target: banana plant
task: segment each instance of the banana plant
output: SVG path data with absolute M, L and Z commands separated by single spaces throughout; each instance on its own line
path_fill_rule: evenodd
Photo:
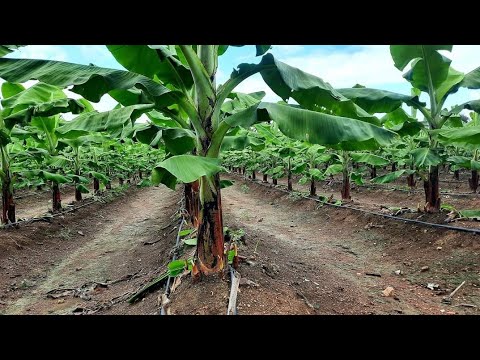
M 416 109 L 422 113 L 429 131 L 429 143 L 427 147 L 418 151 L 419 158 L 426 158 L 424 164 L 428 169 L 428 177 L 424 180 L 425 198 L 425 211 L 432 213 L 440 211 L 441 203 L 439 188 L 438 167 L 440 163 L 433 159 L 439 159 L 439 154 L 440 149 L 438 141 L 435 135 L 435 130 L 441 129 L 450 118 L 457 116 L 461 110 L 468 109 L 478 112 L 480 108 L 480 100 L 470 101 L 460 105 L 449 111 L 443 108 L 445 102 L 449 95 L 455 93 L 460 88 L 476 89 L 480 88 L 480 67 L 466 74 L 456 70 L 450 66 L 452 61 L 439 51 L 452 51 L 452 45 L 390 45 L 390 52 L 396 68 L 402 71 L 410 64 L 410 69 L 402 76 L 413 85 L 415 93 L 425 92 L 429 99 L 429 106 L 419 101 L 418 96 L 409 96 L 382 90 L 360 87 L 348 89 L 338 89 L 340 93 L 354 102 L 369 113 L 389 113 L 399 108 L 403 103 Z
M 480 120 L 477 112 L 470 113 L 471 121 L 464 126 L 452 127 L 447 129 L 443 129 L 433 132 L 438 137 L 438 141 L 446 145 L 453 145 L 466 151 L 471 154 L 470 158 L 463 156 L 454 156 L 449 158 L 449 160 L 460 166 L 471 170 L 472 177 L 468 179 L 470 188 L 473 192 L 476 192 L 478 188 L 479 178 L 478 172 L 480 169 L 480 165 L 478 147 L 480 143 Z
M 73 173 L 70 177 L 72 178 L 75 188 L 75 201 L 82 201 L 82 194 L 90 193 L 88 189 L 85 185 L 89 183 L 90 181 L 82 175 L 82 171 L 86 164 L 84 163 L 82 147 L 89 146 L 89 151 L 95 147 L 91 145 L 102 143 L 107 139 L 104 136 L 91 134 L 93 135 L 87 135 L 81 136 L 71 139 L 59 139 L 60 142 L 67 145 L 71 148 L 71 154 L 69 158 L 71 159 L 73 166 Z M 100 179 L 105 180 L 105 175 L 94 172 L 92 174 L 96 180 Z
M 223 169 L 220 165 L 219 154 L 223 139 L 238 127 L 249 127 L 258 122 L 275 121 L 284 134 L 294 139 L 322 145 L 337 145 L 362 149 L 387 145 L 395 137 L 394 133 L 376 126 L 378 120 L 320 79 L 276 60 L 268 51 L 271 46 L 257 45 L 257 56 L 263 56 L 259 64 L 240 64 L 225 83 L 217 87 L 216 74 L 219 58 L 227 49 L 228 45 L 157 45 L 145 46 L 113 45 L 107 47 L 120 64 L 126 67 L 126 71 L 54 61 L 0 58 L 0 76 L 6 80 L 20 83 L 33 79 L 64 88 L 73 85 L 71 90 L 83 96 L 86 100 L 97 102 L 107 92 L 123 106 L 105 113 L 91 114 L 88 118 L 90 124 L 110 122 L 125 128 L 128 124 L 131 129 L 135 120 L 144 112 L 154 117 L 156 112 L 169 119 L 174 128 L 162 130 L 161 137 L 167 139 L 168 157 L 154 168 L 152 180 L 166 184 L 173 188 L 178 180 L 184 183 L 191 183 L 199 179 L 199 193 L 200 205 L 196 257 L 194 275 L 218 273 L 224 268 L 225 260 L 219 172 Z M 301 106 L 264 103 L 257 99 L 232 112 L 222 110 L 222 106 L 237 86 L 246 79 L 256 73 L 260 74 L 269 87 L 286 101 L 291 97 Z M 334 109 L 334 115 L 324 113 L 324 109 Z M 155 137 L 159 133 L 154 131 L 149 132 Z
M 326 148 L 320 145 L 312 145 L 305 143 L 301 145 L 307 150 L 303 152 L 300 162 L 304 167 L 302 172 L 302 176 L 299 181 L 300 184 L 305 184 L 310 181 L 310 196 L 316 196 L 316 181 L 324 180 L 325 176 L 318 167 L 320 164 L 325 163 L 331 159 L 331 154 L 325 154 Z
M 68 112 L 79 113 L 85 109 L 85 105 L 79 100 L 70 99 L 59 89 L 48 84 L 38 83 L 27 89 L 20 84 L 5 82 L 1 86 L 2 98 L 1 103 L 2 107 L 0 117 L 0 145 L 1 161 L 2 165 L 0 173 L 0 177 L 2 181 L 2 223 L 15 222 L 15 206 L 13 198 L 14 183 L 11 170 L 11 158 L 9 149 L 12 147 L 7 144 L 12 143 L 12 136 L 14 136 L 25 139 L 33 134 L 29 131 L 18 127 L 19 125 L 23 125 L 34 121 L 38 122 L 44 116 L 48 116 L 57 114 L 63 112 Z

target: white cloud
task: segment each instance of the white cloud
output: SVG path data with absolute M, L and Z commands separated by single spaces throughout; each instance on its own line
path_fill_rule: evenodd
M 328 82 L 333 86 L 337 88 L 353 86 L 358 83 L 370 87 L 379 87 L 384 84 L 405 83 L 401 72 L 395 68 L 387 45 L 369 45 L 367 46 L 360 46 L 357 51 L 331 51 L 331 46 L 313 52 L 305 56 L 279 56 L 279 59 L 290 65 L 317 76 Z
M 305 46 L 301 45 L 272 45 L 272 49 L 271 51 L 276 55 L 290 55 L 301 52 L 305 49 Z
M 454 45 L 451 53 L 445 52 L 446 56 L 452 59 L 451 66 L 457 70 L 467 73 L 480 66 L 480 45 Z
M 41 59 L 44 59 L 60 61 L 67 61 L 67 52 L 59 45 L 31 45 L 19 48 L 18 50 L 6 56 L 8 57 L 15 58 Z

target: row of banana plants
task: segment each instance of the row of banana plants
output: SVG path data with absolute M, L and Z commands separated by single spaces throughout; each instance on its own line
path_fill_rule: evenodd
M 193 273 L 206 275 L 222 271 L 226 265 L 224 246 L 220 172 L 224 169 L 221 165 L 221 151 L 250 148 L 253 155 L 263 144 L 257 133 L 262 131 L 260 124 L 272 124 L 289 139 L 315 146 L 277 143 L 281 156 L 291 171 L 297 151 L 304 151 L 310 159 L 305 168 L 310 170 L 310 178 L 320 175 L 314 165 L 319 156 L 338 160 L 340 164 L 329 164 L 332 175 L 341 168 L 345 181 L 342 197 L 349 198 L 349 178 L 355 179 L 348 171 L 351 159 L 359 163 L 371 164 L 379 156 L 369 152 L 390 147 L 406 132 L 418 129 L 427 133 L 428 147 L 422 148 L 423 158 L 430 159 L 440 144 L 439 138 L 454 142 L 458 133 L 442 130 L 446 123 L 456 118 L 462 109 L 477 110 L 476 103 L 470 102 L 448 110 L 442 108 L 446 98 L 461 87 L 476 89 L 480 87 L 480 69 L 464 75 L 450 67 L 450 60 L 439 51 L 451 51 L 452 45 L 391 46 L 391 53 L 396 67 L 403 71 L 410 63 L 410 68 L 404 76 L 412 85 L 412 94 L 406 95 L 361 86 L 345 89 L 336 89 L 322 79 L 279 61 L 269 51 L 270 45 L 256 45 L 256 55 L 262 58 L 257 64 L 240 64 L 224 84 L 216 84 L 216 74 L 220 57 L 229 49 L 228 45 L 110 45 L 106 47 L 126 71 L 55 61 L 0 58 L 0 77 L 15 84 L 35 79 L 45 84 L 74 92 L 89 101 L 97 102 L 107 93 L 120 104 L 117 108 L 105 113 L 88 112 L 64 125 L 63 134 L 89 133 L 108 130 L 115 137 L 130 137 L 155 149 L 164 146 L 166 159 L 160 158 L 153 170 L 151 179 L 155 183 L 162 183 L 174 189 L 178 182 L 184 183 L 187 208 L 197 229 L 197 249 Z M 264 93 L 243 94 L 234 91 L 238 85 L 254 74 L 259 74 L 272 91 L 284 100 L 280 103 L 262 102 Z M 427 210 L 433 212 L 440 209 L 438 185 L 438 163 L 426 160 L 422 163 L 429 169 L 425 184 Z M 410 106 L 422 113 L 426 121 L 420 122 L 403 110 L 403 106 Z M 142 113 L 151 120 L 146 124 L 135 124 Z M 429 106 L 419 100 L 421 91 L 429 95 Z M 386 113 L 389 118 L 384 121 L 376 117 L 376 113 Z M 3 52 L 15 49 L 3 45 Z M 272 130 L 266 126 L 262 130 Z
M 331 178 L 337 174 L 342 174 L 341 199 L 350 200 L 350 184 L 364 185 L 368 176 L 371 183 L 380 184 L 390 183 L 404 176 L 409 187 L 413 189 L 418 178 L 428 183 L 428 166 L 434 162 L 438 165 L 447 165 L 457 180 L 460 168 L 471 170 L 470 189 L 475 193 L 478 187 L 478 152 L 475 146 L 470 143 L 459 143 L 453 146 L 445 136 L 460 131 L 468 131 L 477 127 L 477 113 L 471 112 L 469 117 L 445 127 L 449 131 L 440 136 L 439 142 L 443 146 L 435 153 L 425 154 L 425 149 L 428 145 L 427 132 L 418 127 L 414 133 L 404 134 L 393 142 L 390 147 L 369 152 L 357 151 L 336 150 L 290 139 L 282 134 L 275 125 L 255 125 L 248 136 L 256 138 L 257 142 L 264 144 L 261 148 L 249 146 L 244 149 L 231 149 L 223 154 L 223 164 L 230 169 L 255 178 L 257 172 L 262 173 L 264 183 L 270 175 L 275 186 L 279 178 L 287 177 L 287 188 L 292 191 L 292 174 L 300 176 L 299 184 L 310 183 L 310 195 L 316 196 L 316 182 Z M 388 171 L 385 175 L 377 176 L 377 168 Z
M 119 178 L 120 185 L 124 180 L 134 176 L 142 177 L 164 153 L 162 149 L 152 151 L 148 146 L 134 142 L 126 136 L 121 139 L 110 131 L 116 127 L 108 124 L 96 131 L 90 131 L 76 127 L 72 128 L 72 124 L 62 119 L 61 113 L 81 113 L 75 123 L 81 125 L 84 117 L 88 118 L 97 113 L 86 99 L 68 99 L 61 88 L 40 82 L 28 88 L 16 83 L 4 82 L 1 87 L 0 130 L 0 151 L 1 157 L 0 176 L 2 192 L 2 224 L 15 222 L 15 209 L 14 190 L 26 187 L 36 187 L 40 189 L 47 183 L 51 183 L 52 195 L 52 211 L 58 211 L 62 209 L 60 187 L 63 183 L 75 186 L 75 200 L 82 201 L 82 194 L 89 192 L 87 185 L 93 181 L 93 190 L 96 194 L 100 189 L 100 183 L 107 188 L 111 187 L 111 178 Z

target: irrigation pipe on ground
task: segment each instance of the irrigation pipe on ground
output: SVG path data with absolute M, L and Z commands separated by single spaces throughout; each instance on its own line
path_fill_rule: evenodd
M 411 219 L 404 218 L 386 214 L 375 212 L 354 207 L 328 203 L 303 194 L 301 196 L 306 199 L 312 200 L 332 207 L 348 209 L 372 215 L 379 216 L 393 220 L 400 221 L 422 225 L 450 230 L 466 232 L 477 234 L 480 234 L 480 229 L 476 229 L 461 227 L 439 224 L 432 223 Z M 291 191 L 285 190 L 278 187 L 275 187 L 258 182 L 254 182 L 260 185 L 281 191 L 290 195 Z

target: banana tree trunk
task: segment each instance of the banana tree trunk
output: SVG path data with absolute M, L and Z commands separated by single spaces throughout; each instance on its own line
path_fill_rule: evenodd
M 470 189 L 475 193 L 477 192 L 479 182 L 479 178 L 478 171 L 476 170 L 472 170 L 472 173 L 471 171 L 472 176 L 469 180 Z
M 277 185 L 278 183 L 278 182 L 277 178 L 272 178 L 272 181 L 273 185 Z
M 371 169 L 370 178 L 372 179 L 376 177 L 377 175 L 376 170 L 376 166 L 372 166 Z
M 96 195 L 99 191 L 100 187 L 99 180 L 96 178 L 94 178 L 93 181 L 94 188 L 94 192 Z
M 394 172 L 396 171 L 396 164 L 397 166 L 396 162 L 393 162 L 392 164 L 391 171 Z
M 342 151 L 342 185 L 341 192 L 342 200 L 349 200 L 351 199 L 350 190 L 351 190 L 350 183 L 350 174 L 349 170 L 350 158 L 348 151 Z
M 142 180 L 143 179 L 143 175 L 142 170 L 139 170 L 138 173 L 139 179 Z
M 414 174 L 411 174 L 407 176 L 407 182 L 408 186 L 412 189 L 415 188 L 416 183 L 415 179 Z
M 119 184 L 120 186 L 124 185 L 124 180 L 121 176 L 119 179 Z
M 454 178 L 455 180 L 459 180 L 459 170 L 455 170 L 454 173 Z
M 199 195 L 199 180 L 194 182 L 185 184 L 184 190 L 185 202 L 185 206 L 191 223 L 194 227 L 198 227 L 199 217 L 200 200 Z
M 291 165 L 291 161 L 289 157 L 288 165 L 287 182 L 287 184 L 288 190 L 292 191 L 293 190 L 292 181 Z
M 246 168 L 244 167 L 242 167 L 242 173 L 244 176 L 246 172 Z
M 342 200 L 349 200 L 351 199 L 350 190 L 350 178 L 349 174 L 348 169 L 344 169 L 343 172 L 343 176 L 342 187 L 341 192 Z
M 316 196 L 316 186 L 314 178 L 312 176 L 310 184 L 310 196 Z
M 15 206 L 13 194 L 13 188 L 11 179 L 9 171 L 7 171 L 6 177 L 2 187 L 2 224 L 15 223 Z
M 441 202 L 439 190 L 439 185 L 438 166 L 431 166 L 429 173 L 428 181 L 424 181 L 424 186 L 425 194 L 426 198 L 425 211 L 429 213 L 436 213 L 440 211 L 440 206 Z
M 59 211 L 62 209 L 61 202 L 61 194 L 59 188 L 59 184 L 54 182 L 53 181 L 52 188 L 52 209 L 55 213 L 55 211 Z
M 265 183 L 268 183 L 268 178 L 267 174 L 263 174 L 263 179 L 261 180 Z
M 82 194 L 78 187 L 79 184 L 77 183 L 75 183 L 75 200 L 77 201 L 81 201 L 82 199 Z M 78 176 L 80 175 L 79 171 L 77 171 L 76 174 Z
M 78 188 L 78 184 L 75 184 L 75 200 L 77 201 L 81 201 L 82 199 L 82 194 L 80 190 Z
M 220 178 L 218 174 L 211 178 L 203 177 L 200 180 L 200 205 L 197 244 L 197 255 L 196 264 L 201 273 L 207 275 L 220 272 L 223 268 L 225 263 L 224 248 L 223 222 L 220 187 Z
M 256 174 L 255 170 L 252 170 L 252 180 L 255 180 L 256 178 Z
M 112 189 L 111 184 L 111 183 L 109 180 L 106 185 L 106 189 L 109 190 L 111 190 Z

